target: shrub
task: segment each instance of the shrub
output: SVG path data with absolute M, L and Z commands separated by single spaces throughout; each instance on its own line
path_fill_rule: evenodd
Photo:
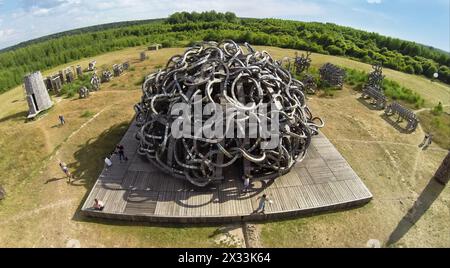
M 335 55 L 344 55 L 344 51 L 341 48 L 334 45 L 331 45 L 326 48 L 326 49 L 330 54 Z
M 443 112 L 443 106 L 441 102 L 439 102 L 437 106 L 435 106 L 432 110 L 432 114 L 436 116 L 438 116 L 442 114 Z
M 410 65 L 407 65 L 405 69 L 406 73 L 413 74 L 415 73 L 415 69 Z
M 94 116 L 94 113 L 88 110 L 87 110 L 83 112 L 80 117 L 85 118 L 89 118 Z

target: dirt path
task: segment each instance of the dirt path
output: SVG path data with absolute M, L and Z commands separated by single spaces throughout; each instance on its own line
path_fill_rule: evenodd
M 107 106 L 97 113 L 90 119 L 83 124 L 76 130 L 69 135 L 67 139 L 63 141 L 60 145 L 60 148 L 65 144 L 70 141 L 72 137 L 76 135 L 81 130 L 89 124 L 94 120 L 102 113 L 111 106 Z M 50 157 L 49 160 L 51 160 L 56 156 L 58 156 L 61 149 L 57 149 Z
M 426 111 L 430 111 L 434 108 L 422 108 L 414 111 L 416 114 L 419 113 Z M 443 108 L 450 107 L 450 104 L 445 104 L 447 105 L 443 105 Z
M 55 202 L 51 204 L 47 205 L 28 211 L 22 213 L 5 220 L 0 221 L 0 225 L 9 223 L 31 217 L 44 211 L 52 209 L 63 206 L 67 206 L 73 202 L 78 199 L 73 198 L 73 199 L 66 200 L 62 199 Z M 61 150 L 63 145 L 70 141 L 76 134 L 88 125 L 94 120 L 102 113 L 111 106 L 107 106 L 97 113 L 90 119 L 83 124 L 77 129 L 70 134 L 67 139 L 66 139 L 59 145 L 59 149 L 57 150 L 50 156 L 49 161 L 51 161 L 54 157 L 59 155 L 60 150 Z M 45 140 L 46 149 L 50 151 L 51 146 L 51 142 L 49 137 L 48 132 L 42 125 L 38 123 L 37 127 L 39 127 L 44 134 Z M 41 172 L 48 168 L 48 163 L 42 166 Z

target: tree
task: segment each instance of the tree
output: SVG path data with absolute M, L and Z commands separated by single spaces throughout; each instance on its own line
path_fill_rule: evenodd
M 435 65 L 431 65 L 427 70 L 426 72 L 426 76 L 432 78 L 435 72 L 436 74 L 438 71 L 437 67 Z
M 331 45 L 326 48 L 326 50 L 331 53 L 329 54 L 336 55 L 344 55 L 344 51 L 341 48 L 334 45 Z
M 415 72 L 414 68 L 410 65 L 408 65 L 407 67 L 406 65 L 405 71 L 410 74 L 414 74 Z

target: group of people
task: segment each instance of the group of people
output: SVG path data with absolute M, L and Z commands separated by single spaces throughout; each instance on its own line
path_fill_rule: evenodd
M 123 145 L 122 144 L 118 144 L 120 145 L 117 145 L 115 151 L 109 155 L 105 157 L 104 161 L 107 169 L 113 165 L 111 158 L 113 154 L 118 154 L 119 158 L 119 160 L 122 164 L 122 161 L 128 161 L 128 157 L 125 154 L 125 149 Z

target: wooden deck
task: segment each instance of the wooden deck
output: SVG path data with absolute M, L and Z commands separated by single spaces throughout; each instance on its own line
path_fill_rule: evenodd
M 85 202 L 82 208 L 82 213 L 87 216 L 134 221 L 195 223 L 202 222 L 224 222 L 254 220 L 276 219 L 311 213 L 341 209 L 364 204 L 370 201 L 372 197 L 371 193 L 341 155 L 323 134 L 314 137 L 307 156 L 303 162 L 298 164 L 290 173 L 273 181 L 265 182 L 255 181 L 247 194 L 241 194 L 242 180 L 229 180 L 218 186 L 206 188 L 197 188 L 186 181 L 175 179 L 159 171 L 143 158 L 136 153 L 138 144 L 134 136 L 137 127 L 133 124 L 124 136 L 121 142 L 125 147 L 125 152 L 129 158 L 128 162 L 120 163 L 117 156 L 113 156 L 113 167 L 103 170 Z M 264 193 L 272 200 L 274 204 L 267 204 L 265 214 L 252 214 L 258 204 L 256 198 Z M 105 203 L 104 211 L 96 211 L 92 209 L 95 197 Z

